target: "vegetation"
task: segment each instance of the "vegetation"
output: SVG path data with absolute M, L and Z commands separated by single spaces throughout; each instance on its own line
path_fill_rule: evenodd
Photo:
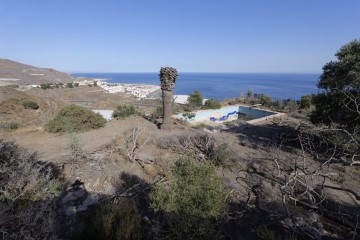
M 166 233 L 167 239 L 213 239 L 217 237 L 217 227 L 227 212 L 227 195 L 224 191 L 224 187 L 221 178 L 217 177 L 215 173 L 215 168 L 213 164 L 209 162 L 196 163 L 191 157 L 185 157 L 177 161 L 171 175 L 171 180 L 168 186 L 160 184 L 156 185 L 151 196 L 151 207 L 156 211 L 160 211 L 164 213 L 170 227 Z
M 132 105 L 119 105 L 115 111 L 113 113 L 113 118 L 122 119 L 126 118 L 132 115 L 136 114 L 136 110 L 134 106 Z
M 45 130 L 52 133 L 61 132 L 76 132 L 87 131 L 93 129 L 99 128 L 105 126 L 106 121 L 100 114 L 92 112 L 92 111 L 84 107 L 79 106 L 75 105 L 68 105 L 63 108 L 58 112 L 54 118 L 47 122 L 45 126 Z
M 300 108 L 303 109 L 309 109 L 312 103 L 312 100 L 313 96 L 311 95 L 305 95 L 301 97 L 300 104 Z
M 163 106 L 159 106 L 159 108 L 158 106 L 152 114 L 152 117 L 157 118 L 159 118 L 163 116 Z
M 206 99 L 205 105 L 204 103 L 203 109 L 217 109 L 221 108 L 221 105 L 219 101 L 215 99 L 208 99 L 207 101 Z
M 66 87 L 69 88 L 74 88 L 74 87 L 73 83 L 70 82 L 66 84 Z
M 39 107 L 37 103 L 38 102 L 27 100 L 22 103 L 25 109 L 30 109 L 37 110 Z
M 270 106 L 271 104 L 271 97 L 267 95 L 263 94 L 261 94 L 260 101 L 261 104 L 265 106 Z
M 192 119 L 196 117 L 196 113 L 188 112 L 186 112 L 181 115 L 186 119 Z
M 161 128 L 166 130 L 171 128 L 172 122 L 171 117 L 172 113 L 173 93 L 173 88 L 175 87 L 175 83 L 178 78 L 178 74 L 176 69 L 175 68 L 167 67 L 162 67 L 160 70 L 160 79 L 162 92 L 163 106 L 163 122 L 161 126 Z
M 320 93 L 314 97 L 315 110 L 311 116 L 311 121 L 315 123 L 320 123 L 330 125 L 334 123 L 342 125 L 351 130 L 356 128 L 356 124 L 360 121 L 354 121 L 355 119 L 359 119 L 359 114 L 360 90 L 360 40 L 355 40 L 343 45 L 335 55 L 338 59 L 336 61 L 332 61 L 324 65 L 323 72 L 317 85 L 320 91 Z
M 41 89 L 45 90 L 48 89 L 52 88 L 51 84 L 49 83 L 44 83 L 40 85 Z
M 12 142 L 8 142 L 0 139 L 0 207 L 1 211 L 0 226 L 4 239 L 28 239 L 30 236 L 36 239 L 44 239 L 53 235 L 55 231 L 54 220 L 55 213 L 52 208 L 51 201 L 59 196 L 62 190 L 62 183 L 54 176 L 54 170 L 49 164 L 45 164 L 38 161 L 36 154 L 32 154 Z
M 251 90 L 248 90 L 247 94 L 247 98 L 251 98 L 253 94 Z
M 195 107 L 201 107 L 203 104 L 203 97 L 200 91 L 196 90 L 195 89 L 194 93 L 190 94 L 187 100 L 189 105 Z
M 119 239 L 130 240 L 142 239 L 147 234 L 146 229 L 146 225 L 142 218 L 141 214 L 139 214 L 134 202 L 129 199 L 123 199 L 121 204 L 117 204 L 107 203 L 101 205 L 97 208 L 95 212 L 86 222 L 82 239 L 98 239 L 121 240 Z
M 79 83 L 74 83 L 74 87 L 79 87 Z

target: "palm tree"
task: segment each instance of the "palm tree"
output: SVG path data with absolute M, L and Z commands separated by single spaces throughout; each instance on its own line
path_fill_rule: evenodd
M 161 126 L 161 130 L 162 129 L 168 130 L 171 129 L 172 119 L 171 121 L 172 110 L 173 94 L 173 90 L 175 86 L 175 82 L 178 78 L 178 74 L 176 69 L 171 67 L 161 67 L 160 72 L 160 77 L 162 93 L 163 105 L 163 122 Z

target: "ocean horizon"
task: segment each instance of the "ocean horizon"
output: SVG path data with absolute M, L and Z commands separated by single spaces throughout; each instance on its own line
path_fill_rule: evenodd
M 187 95 L 197 90 L 201 92 L 205 98 L 214 98 L 220 100 L 227 98 L 236 98 L 250 90 L 255 94 L 265 94 L 270 96 L 274 99 L 289 99 L 299 100 L 303 95 L 317 93 L 318 90 L 316 85 L 320 77 L 320 73 L 179 73 L 179 78 L 176 83 L 174 94 L 182 94 Z M 105 79 L 110 83 L 127 83 L 160 85 L 159 73 L 72 73 L 71 75 L 75 77 L 84 77 L 100 79 Z

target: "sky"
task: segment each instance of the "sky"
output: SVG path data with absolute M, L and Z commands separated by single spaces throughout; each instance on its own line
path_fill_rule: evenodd
M 157 72 L 163 66 L 175 67 L 181 72 L 252 72 L 321 73 L 323 64 L 335 59 L 334 55 L 341 46 L 352 40 L 360 38 L 360 0 L 196 0 L 79 0 L 0 0 L 0 57 L 40 67 L 50 67 L 70 73 L 79 72 Z

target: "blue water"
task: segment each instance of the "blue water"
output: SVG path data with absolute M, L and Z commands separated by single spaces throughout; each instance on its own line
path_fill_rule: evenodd
M 301 74 L 283 73 L 279 74 L 273 73 L 268 74 L 262 73 L 179 73 L 179 78 L 176 83 L 175 94 L 190 94 L 195 90 L 199 90 L 205 98 L 215 98 L 221 100 L 225 98 L 230 98 L 239 97 L 242 91 L 245 95 L 249 89 L 254 93 L 261 93 L 269 95 L 274 99 L 297 99 L 306 94 L 317 93 L 317 89 L 316 85 L 318 81 L 320 74 Z M 158 73 L 76 73 L 72 76 L 79 77 L 104 78 L 109 82 L 114 83 L 136 83 L 160 85 Z

